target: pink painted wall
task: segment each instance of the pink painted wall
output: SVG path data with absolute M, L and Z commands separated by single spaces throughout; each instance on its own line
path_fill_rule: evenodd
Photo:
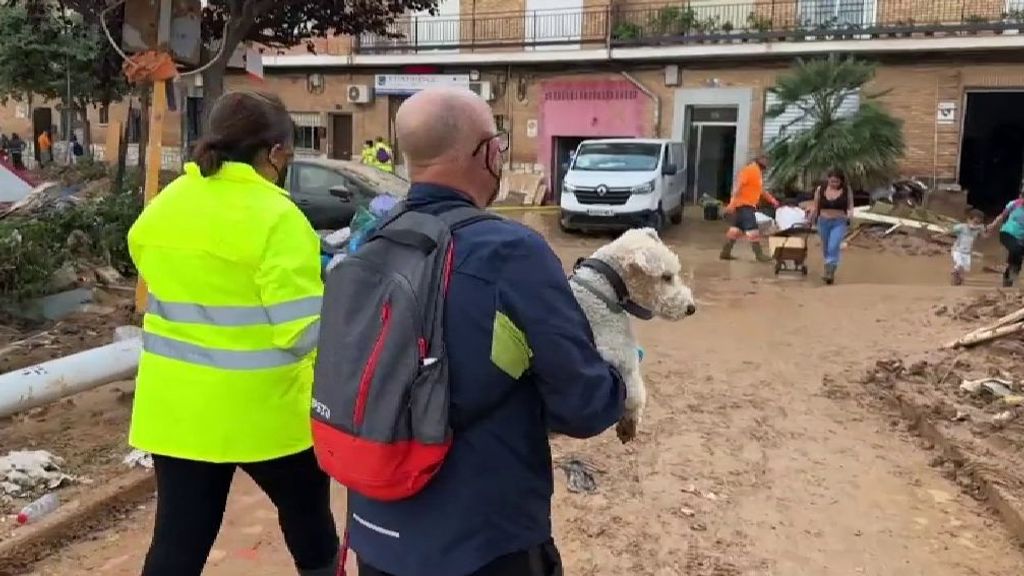
M 543 82 L 541 86 L 542 97 L 540 106 L 537 163 L 542 164 L 549 181 L 551 191 L 553 138 L 559 136 L 574 137 L 650 137 L 653 133 L 653 122 L 649 98 L 626 80 L 554 80 Z

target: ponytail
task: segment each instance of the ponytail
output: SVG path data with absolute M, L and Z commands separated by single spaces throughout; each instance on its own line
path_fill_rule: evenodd
M 200 140 L 196 145 L 192 155 L 193 161 L 197 163 L 200 169 L 201 174 L 205 177 L 210 177 L 218 172 L 226 159 L 218 150 L 214 142 L 208 137 Z

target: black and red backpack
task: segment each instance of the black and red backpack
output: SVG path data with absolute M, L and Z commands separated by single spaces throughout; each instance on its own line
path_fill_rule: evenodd
M 436 216 L 414 211 L 401 204 L 386 217 L 359 250 L 349 255 L 328 274 L 324 295 L 312 403 L 314 449 L 321 468 L 340 483 L 367 498 L 384 501 L 402 500 L 419 492 L 438 471 L 451 446 L 452 432 L 449 420 L 449 367 L 444 338 L 445 300 L 454 265 L 453 231 L 480 221 L 500 218 L 471 206 L 460 207 Z

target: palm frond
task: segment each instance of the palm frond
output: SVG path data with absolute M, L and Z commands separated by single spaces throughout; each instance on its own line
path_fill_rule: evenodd
M 798 60 L 791 73 L 779 78 L 775 86 L 768 90 L 779 100 L 765 112 L 768 117 L 779 117 L 787 111 L 799 110 L 798 118 L 788 124 L 806 126 L 805 130 L 793 133 L 786 131 L 770 145 L 768 152 L 772 162 L 771 181 L 778 189 L 809 188 L 832 167 L 838 167 L 846 173 L 852 187 L 863 189 L 883 183 L 896 174 L 905 148 L 901 122 L 889 115 L 876 101 L 878 94 L 869 94 L 862 89 L 874 77 L 874 64 L 830 54 L 827 58 L 806 61 Z M 840 114 L 843 101 L 856 93 L 860 94 L 860 107 L 855 113 L 845 116 Z

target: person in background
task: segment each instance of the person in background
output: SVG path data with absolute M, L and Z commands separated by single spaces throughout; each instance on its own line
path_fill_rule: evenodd
M 623 415 L 625 390 L 621 377 L 598 353 L 589 324 L 574 297 L 557 256 L 539 234 L 511 220 L 489 220 L 454 230 L 455 257 L 445 315 L 447 348 L 451 369 L 451 422 L 473 424 L 457 430 L 442 468 L 420 493 L 400 501 L 382 502 L 349 491 L 350 541 L 359 561 L 359 576 L 562 576 L 561 559 L 552 538 L 551 503 L 553 488 L 549 431 L 578 438 L 594 437 L 615 424 Z M 489 105 L 472 92 L 457 88 L 430 88 L 404 101 L 396 116 L 396 128 L 410 172 L 409 209 L 437 215 L 466 206 L 487 207 L 497 198 L 507 140 L 496 128 Z
M 84 154 L 84 148 L 78 140 L 76 134 L 72 133 L 70 137 L 68 155 L 69 162 L 74 165 L 77 164 L 80 159 Z
M 366 140 L 361 151 L 360 158 L 360 162 L 365 165 L 373 167 L 376 167 L 376 157 L 374 144 L 372 140 Z
M 39 135 L 37 139 L 38 153 L 40 167 L 44 167 L 52 161 L 52 143 L 49 130 L 43 130 Z
M 390 146 L 384 142 L 383 138 L 378 135 L 374 148 L 376 167 L 383 171 L 390 173 L 394 173 L 394 155 Z
M 1019 197 L 1009 202 L 1001 213 L 987 228 L 988 234 L 998 230 L 1000 242 L 1007 251 L 1007 258 L 1006 269 L 1004 270 L 1002 283 L 1004 287 L 1013 287 L 1021 271 L 1022 263 L 1024 259 L 1024 186 L 1022 186 Z
M 824 262 L 823 280 L 829 285 L 833 284 L 840 259 L 842 245 L 852 217 L 854 205 L 853 194 L 843 171 L 838 168 L 833 168 L 827 173 L 825 183 L 815 189 L 813 204 L 808 220 L 809 224 L 817 226 L 821 240 Z
M 10 140 L 6 134 L 0 132 L 0 156 L 4 161 L 8 161 L 10 157 Z
M 775 207 L 779 207 L 779 202 L 764 188 L 764 173 L 768 165 L 768 158 L 763 153 L 738 173 L 730 201 L 725 210 L 726 214 L 733 214 L 733 222 L 727 232 L 727 238 L 719 257 L 724 260 L 734 260 L 732 252 L 737 240 L 745 236 L 750 242 L 757 261 L 768 262 L 772 259 L 765 254 L 760 241 L 760 234 L 756 216 L 756 210 L 761 201 L 765 200 Z
M 9 149 L 12 163 L 15 169 L 23 172 L 26 168 L 23 160 L 23 156 L 25 147 L 25 143 L 16 132 L 12 134 L 9 144 Z
M 967 213 L 967 222 L 954 225 L 951 230 L 956 239 L 951 251 L 953 262 L 953 269 L 951 275 L 951 281 L 954 286 L 963 284 L 965 274 L 970 272 L 973 247 L 976 239 L 986 231 L 984 224 L 984 213 L 977 209 L 972 209 Z
M 195 146 L 194 161 L 146 207 L 127 235 L 130 254 L 149 291 L 129 441 L 132 446 L 152 454 L 158 490 L 154 536 L 142 571 L 142 576 L 200 576 L 219 530 L 236 467 L 248 474 L 277 507 L 278 520 L 300 576 L 335 576 L 339 567 L 339 540 L 330 508 L 330 480 L 319 468 L 312 449 L 309 408 L 323 287 L 320 274 L 319 237 L 281 186 L 294 153 L 294 129 L 290 114 L 276 95 L 257 92 L 236 92 L 224 95 L 211 107 L 207 135 Z

